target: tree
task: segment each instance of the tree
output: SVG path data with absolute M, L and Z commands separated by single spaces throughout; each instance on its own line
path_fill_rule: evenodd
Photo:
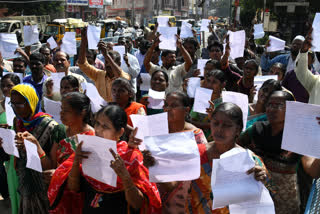
M 36 2 L 30 3 L 25 3 L 25 0 L 15 0 L 15 2 L 19 1 L 22 3 L 6 3 L 6 5 L 4 5 L 4 8 L 8 7 L 8 11 L 7 15 L 15 14 L 20 15 L 47 15 L 51 13 L 55 13 L 60 12 L 64 10 L 64 6 L 63 6 L 61 1 Z

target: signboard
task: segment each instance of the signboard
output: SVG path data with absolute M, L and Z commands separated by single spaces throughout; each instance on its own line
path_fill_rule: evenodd
M 89 8 L 103 8 L 103 0 L 89 0 Z
M 67 5 L 72 5 L 83 6 L 87 6 L 88 4 L 88 0 L 67 0 Z

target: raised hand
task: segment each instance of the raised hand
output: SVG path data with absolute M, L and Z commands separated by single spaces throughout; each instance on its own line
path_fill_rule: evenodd
M 313 40 L 312 36 L 313 28 L 311 27 L 307 34 L 307 35 L 304 42 L 303 43 L 301 50 L 301 53 L 306 53 L 312 46 L 312 40 Z
M 266 180 L 267 176 L 267 174 L 264 168 L 260 166 L 256 166 L 251 169 L 247 171 L 247 173 L 248 175 L 252 173 L 254 173 L 254 178 L 258 181 L 264 182 Z
M 210 107 L 206 109 L 206 111 L 208 115 L 209 119 L 212 119 L 212 113 L 214 112 L 215 106 L 213 102 L 212 101 L 208 101 L 210 105 Z
M 91 152 L 82 151 L 82 149 L 83 141 L 81 141 L 79 145 L 77 147 L 75 153 L 75 161 L 78 161 L 80 164 L 82 161 L 82 159 L 87 159 L 90 153 L 91 155 Z
M 123 159 L 121 158 L 119 154 L 117 154 L 110 148 L 109 150 L 112 155 L 113 156 L 115 160 L 113 160 L 110 162 L 110 166 L 116 173 L 121 179 L 128 178 L 130 178 L 130 175 L 128 171 L 125 166 Z
M 130 147 L 134 148 L 138 148 L 138 147 L 142 142 L 142 140 L 135 137 L 137 133 L 138 129 L 137 126 L 131 133 L 129 137 L 128 144 Z

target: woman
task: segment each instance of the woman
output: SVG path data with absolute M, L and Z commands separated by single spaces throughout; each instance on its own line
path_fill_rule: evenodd
M 77 78 L 71 75 L 67 75 L 62 78 L 60 82 L 60 95 L 62 96 L 70 92 L 80 92 L 79 89 L 80 87 L 79 82 Z
M 213 110 L 213 106 L 209 109 L 211 121 L 210 120 L 211 134 L 214 141 L 204 145 L 198 145 L 200 153 L 201 163 L 201 171 L 200 178 L 191 182 L 191 189 L 190 189 L 185 213 L 210 213 L 219 214 L 230 213 L 227 207 L 220 209 L 216 209 L 212 211 L 212 200 L 213 198 L 211 188 L 212 160 L 220 158 L 220 155 L 236 147 L 240 147 L 236 144 L 236 140 L 239 136 L 243 127 L 242 115 L 242 111 L 237 105 L 230 103 L 222 103 Z M 248 171 L 248 174 L 254 172 L 254 176 L 257 181 L 263 181 L 268 188 L 271 185 L 267 184 L 268 178 L 267 173 L 264 167 L 263 163 L 259 157 L 252 153 L 252 156 L 256 163 L 256 166 L 252 169 Z
M 282 138 L 284 126 L 286 107 L 286 101 L 294 101 L 294 97 L 290 93 L 283 91 L 274 91 L 271 95 L 266 104 L 266 113 L 268 121 L 264 122 L 257 122 L 243 133 L 241 135 L 238 141 L 239 145 L 249 148 L 258 155 L 262 157 L 272 177 L 274 185 L 277 187 L 277 194 L 273 197 L 276 213 L 299 213 L 300 200 L 299 197 L 299 189 L 297 183 L 297 174 L 296 170 L 300 159 L 300 155 L 287 151 L 281 149 Z
M 146 107 L 143 105 L 139 103 L 133 101 L 135 97 L 135 94 L 132 86 L 130 82 L 126 79 L 122 78 L 117 78 L 112 84 L 112 96 L 113 102 L 117 103 L 122 109 L 126 112 L 127 116 L 128 125 L 132 127 L 133 125 L 130 116 L 131 114 L 135 114 L 146 115 Z
M 152 90 L 160 92 L 165 92 L 165 91 L 168 86 L 168 74 L 161 70 L 160 70 L 153 73 L 152 74 L 150 83 L 151 87 Z M 163 111 L 163 109 L 154 109 L 147 107 L 147 115 L 151 115 L 164 112 Z M 146 94 L 141 98 L 140 103 L 146 106 L 150 105 L 149 104 L 148 100 L 149 98 L 148 94 Z M 155 100 L 156 102 L 158 101 L 162 102 L 162 100 Z
M 29 131 L 36 138 L 43 149 L 47 154 L 51 151 L 52 143 L 50 136 L 53 129 L 57 124 L 50 115 L 44 113 L 39 111 L 40 102 L 36 92 L 32 85 L 26 84 L 15 85 L 11 90 L 11 105 L 16 115 L 14 130 L 16 131 L 17 146 L 19 151 L 20 158 L 16 158 L 15 166 L 19 181 L 20 204 L 19 213 L 23 214 L 42 213 L 48 213 L 49 204 L 47 194 L 47 188 L 43 179 L 42 174 L 26 167 L 26 153 L 24 147 L 24 142 L 19 132 Z
M 243 77 L 238 81 L 239 92 L 244 94 L 248 95 L 249 99 L 249 103 L 251 103 L 253 102 L 255 86 L 254 88 L 254 78 L 257 74 L 259 69 L 259 66 L 255 60 L 251 59 L 252 60 L 247 60 L 244 65 L 243 73 Z
M 19 195 L 16 191 L 18 187 L 18 178 L 15 171 L 14 166 L 14 156 L 10 156 L 10 160 L 5 162 L 6 170 L 4 169 L 3 164 L 3 160 L 0 160 L 0 166 L 1 170 L 0 174 L 1 184 L 1 194 L 4 199 L 6 199 L 10 196 L 11 205 L 11 209 L 13 214 L 17 214 L 19 207 L 19 199 L 20 201 Z M 10 97 L 10 91 L 15 85 L 20 84 L 20 78 L 13 73 L 9 73 L 2 77 L 1 82 L 1 90 L 5 98 L 0 104 L 0 128 L 8 128 L 7 119 L 6 120 L 5 101 L 6 97 Z
M 278 63 L 273 64 L 271 68 L 270 69 L 269 75 L 277 75 L 278 77 L 278 81 L 280 81 L 280 82 L 284 79 L 286 72 L 286 66 L 285 68 L 284 64 L 278 62 Z
M 209 70 L 205 72 L 207 73 L 206 74 L 202 84 L 202 87 L 213 90 L 211 98 L 211 101 L 215 106 L 219 105 L 222 101 L 222 90 L 225 88 L 226 84 L 226 78 L 224 73 L 220 70 Z M 207 114 L 203 114 L 192 111 L 191 111 L 190 115 L 191 119 L 191 123 L 200 128 L 204 131 L 206 138 L 207 138 L 209 142 L 211 139 L 210 122 Z
M 73 154 L 57 168 L 51 182 L 48 193 L 51 205 L 53 205 L 58 198 L 60 193 L 62 194 L 66 191 L 71 191 L 79 193 L 79 200 L 74 200 L 72 204 L 81 209 L 82 213 L 152 213 L 154 208 L 159 208 L 161 204 L 158 192 L 156 186 L 149 182 L 148 170 L 143 165 L 143 157 L 141 153 L 138 149 L 129 148 L 126 142 L 118 140 L 123 134 L 127 124 L 127 115 L 118 105 L 109 105 L 98 111 L 96 115 L 95 127 L 96 135 L 110 140 L 117 141 L 117 152 L 120 154 L 115 154 L 113 150 L 109 151 L 115 156 L 115 161 L 111 161 L 110 165 L 114 170 L 118 176 L 117 187 L 113 187 L 98 181 L 88 176 L 83 174 L 81 163 L 82 159 L 88 157 L 89 153 L 81 150 L 83 142 L 79 144 L 74 154 Z M 60 202 L 68 206 L 62 199 Z M 76 213 L 74 208 L 71 213 Z
M 262 85 L 258 93 L 258 98 L 257 103 L 249 105 L 249 115 L 246 127 L 248 128 L 256 122 L 259 121 L 266 121 L 267 119 L 265 112 L 266 112 L 266 103 L 269 97 L 273 92 L 278 90 L 282 90 L 282 88 L 280 82 L 272 79 L 265 81 Z

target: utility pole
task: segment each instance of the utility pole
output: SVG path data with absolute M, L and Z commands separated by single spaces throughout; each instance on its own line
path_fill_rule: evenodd
M 131 17 L 132 15 L 131 20 L 132 23 L 131 24 L 133 27 L 135 23 L 135 7 L 134 0 L 130 0 L 132 1 L 132 10 Z

